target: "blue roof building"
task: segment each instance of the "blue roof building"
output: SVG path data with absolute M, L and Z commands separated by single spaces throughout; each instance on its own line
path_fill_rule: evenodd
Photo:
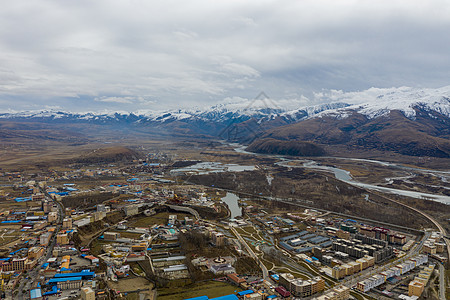
M 48 284 L 56 284 L 60 282 L 74 281 L 78 281 L 82 280 L 82 277 L 61 277 L 57 278 L 53 278 L 48 281 Z
M 253 294 L 254 292 L 254 291 L 249 289 L 249 290 L 242 291 L 237 293 L 238 296 L 244 296 L 249 294 Z
M 95 272 L 87 271 L 81 271 L 83 272 L 65 273 L 61 273 L 55 274 L 54 278 L 59 278 L 76 277 L 80 277 L 84 279 L 89 279 L 95 276 Z
M 239 300 L 237 296 L 235 294 L 231 294 L 229 295 L 213 298 L 209 299 L 211 300 Z
M 52 288 L 52 290 L 48 292 L 44 293 L 44 296 L 53 295 L 58 293 L 58 289 L 56 285 L 55 284 Z
M 183 300 L 209 300 L 208 296 L 201 296 L 197 297 L 185 299 Z
M 42 290 L 39 288 L 35 289 L 30 290 L 30 299 L 42 299 Z

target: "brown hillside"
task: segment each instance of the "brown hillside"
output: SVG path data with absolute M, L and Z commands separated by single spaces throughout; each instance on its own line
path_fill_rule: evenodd
M 272 154 L 276 154 L 298 156 L 320 156 L 325 154 L 324 149 L 310 142 L 306 142 L 294 140 L 290 141 L 282 141 L 269 138 L 257 140 L 250 145 L 246 150 L 259 153 Z
M 389 115 L 373 119 L 369 119 L 358 113 L 354 112 L 348 117 L 344 119 L 327 116 L 302 121 L 291 125 L 283 126 L 267 131 L 262 137 L 251 144 L 249 148 L 253 151 L 260 152 L 265 140 L 270 139 L 281 141 L 305 141 L 312 142 L 318 145 L 343 145 L 351 149 L 390 151 L 405 155 L 416 156 L 425 156 L 450 158 L 450 145 L 449 136 L 450 120 L 444 116 L 432 117 L 418 109 L 415 121 L 408 119 L 400 111 L 392 111 Z

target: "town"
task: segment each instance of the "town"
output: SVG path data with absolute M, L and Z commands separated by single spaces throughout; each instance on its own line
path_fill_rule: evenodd
M 253 299 L 385 299 L 417 299 L 445 282 L 442 278 L 449 253 L 444 236 L 435 228 L 410 228 L 298 206 L 294 203 L 282 202 L 278 206 L 266 205 L 267 199 L 214 187 L 188 183 L 193 168 L 183 168 L 196 162 L 179 161 L 174 163 L 168 155 L 150 153 L 146 158 L 118 164 L 104 164 L 96 167 L 75 165 L 43 172 L 13 171 L 0 173 L 0 264 L 2 297 L 8 299 L 177 299 L 204 300 Z M 230 171 L 228 167 L 218 171 Z

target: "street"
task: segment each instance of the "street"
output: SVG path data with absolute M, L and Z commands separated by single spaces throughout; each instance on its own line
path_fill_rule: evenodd
M 29 291 L 32 287 L 35 282 L 37 282 L 37 278 L 39 274 L 40 267 L 52 256 L 53 249 L 56 243 L 56 235 L 60 230 L 62 226 L 62 222 L 64 214 L 62 204 L 52 198 L 44 189 L 40 190 L 46 195 L 46 199 L 52 201 L 57 205 L 58 211 L 58 215 L 57 224 L 55 232 L 52 237 L 50 242 L 45 251 L 45 255 L 39 261 L 35 268 L 27 272 L 26 278 L 22 277 L 19 283 L 17 297 L 20 300 L 29 298 Z

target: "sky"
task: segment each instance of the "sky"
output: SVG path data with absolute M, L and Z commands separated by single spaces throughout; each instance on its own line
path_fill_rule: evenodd
M 372 88 L 410 87 L 437 88 L 449 85 L 450 71 L 450 0 L 375 1 L 371 0 L 305 0 L 253 1 L 217 0 L 211 1 L 95 0 L 59 1 L 31 0 L 27 1 L 3 1 L 0 16 L 0 112 L 27 110 L 50 109 L 80 112 L 85 111 L 130 111 L 201 107 L 219 103 L 233 99 L 252 99 L 263 91 L 273 100 L 308 102 L 314 104 L 317 95 L 333 90 L 348 92 L 362 91 Z

